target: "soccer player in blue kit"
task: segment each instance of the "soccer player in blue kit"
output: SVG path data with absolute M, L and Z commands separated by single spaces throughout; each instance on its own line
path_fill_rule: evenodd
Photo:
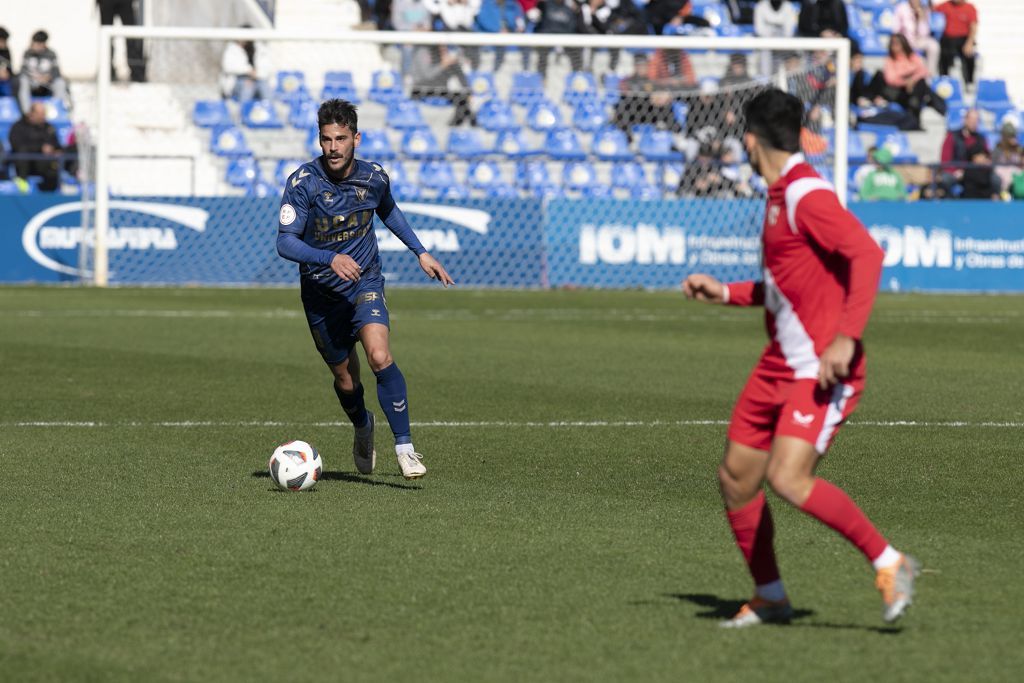
M 406 380 L 391 356 L 389 345 L 389 317 L 384 295 L 384 280 L 373 222 L 374 214 L 415 254 L 424 273 L 446 286 L 455 284 L 443 266 L 425 250 L 392 197 L 389 179 L 380 164 L 355 159 L 355 150 L 360 142 L 356 108 L 346 100 L 332 99 L 322 103 L 317 113 L 322 156 L 299 167 L 287 180 L 280 209 L 277 249 L 280 256 L 299 264 L 302 302 L 313 339 L 334 377 L 334 387 L 342 407 L 355 427 L 353 458 L 359 473 L 372 474 L 376 463 L 374 444 L 374 414 L 366 409 L 358 356 L 354 351 L 355 341 L 361 341 L 369 367 L 376 377 L 378 400 L 394 435 L 396 455 L 403 476 L 407 479 L 421 478 L 427 471 L 411 440 Z

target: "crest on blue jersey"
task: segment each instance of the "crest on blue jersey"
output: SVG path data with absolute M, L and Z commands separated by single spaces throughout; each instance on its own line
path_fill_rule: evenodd
M 361 202 L 366 200 L 368 192 L 368 188 L 355 187 L 355 193 L 357 200 Z

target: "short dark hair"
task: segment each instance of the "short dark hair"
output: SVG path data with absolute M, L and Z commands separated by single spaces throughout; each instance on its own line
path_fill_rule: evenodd
M 46 31 L 42 30 L 38 30 L 32 35 L 31 40 L 32 42 L 45 43 L 48 41 L 48 35 Z
M 341 99 L 331 99 L 323 102 L 320 106 L 317 115 L 319 129 L 326 125 L 335 124 L 348 127 L 354 135 L 358 130 L 358 123 L 357 108 L 351 102 Z
M 796 97 L 773 87 L 763 91 L 747 102 L 744 112 L 746 123 L 746 130 L 754 135 L 771 148 L 792 153 L 800 152 L 800 135 L 803 116 L 803 103 Z

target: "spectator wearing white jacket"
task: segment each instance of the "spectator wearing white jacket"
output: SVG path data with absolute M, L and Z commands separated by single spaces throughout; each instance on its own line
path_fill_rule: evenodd
M 898 33 L 904 35 L 914 52 L 924 53 L 927 67 L 930 75 L 935 76 L 938 72 L 938 68 L 940 49 L 939 43 L 931 33 L 930 10 L 923 0 L 905 0 L 897 5 L 894 10 L 894 24 L 893 33 Z
M 252 99 L 270 99 L 271 91 L 268 81 L 270 74 L 270 65 L 262 45 L 242 40 L 229 42 L 222 53 L 220 78 L 222 94 L 225 98 L 233 98 L 241 103 Z
M 799 16 L 798 12 L 792 4 L 786 0 L 761 0 L 754 8 L 753 26 L 755 35 L 759 37 L 791 37 L 795 35 L 798 26 Z M 776 68 L 781 60 L 778 56 L 773 60 L 771 51 L 761 51 L 761 68 L 763 73 L 769 73 Z

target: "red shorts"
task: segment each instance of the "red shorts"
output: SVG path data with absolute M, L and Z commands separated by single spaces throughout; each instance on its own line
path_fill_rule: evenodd
M 734 408 L 728 432 L 728 439 L 759 450 L 770 450 L 772 439 L 780 435 L 796 437 L 811 443 L 819 454 L 825 454 L 840 427 L 854 410 L 863 391 L 864 375 L 849 378 L 829 389 L 821 389 L 816 380 L 787 378 L 768 371 L 760 363 L 753 371 Z

